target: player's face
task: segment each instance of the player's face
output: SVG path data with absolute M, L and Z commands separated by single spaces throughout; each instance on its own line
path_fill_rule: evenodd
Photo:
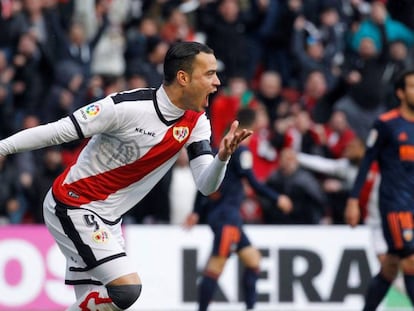
M 193 64 L 193 71 L 190 76 L 190 81 L 186 88 L 186 96 L 185 109 L 197 111 L 204 111 L 208 104 L 208 99 L 209 95 L 217 91 L 218 86 L 220 85 L 220 81 L 217 75 L 217 60 L 213 54 L 201 53 L 197 55 Z

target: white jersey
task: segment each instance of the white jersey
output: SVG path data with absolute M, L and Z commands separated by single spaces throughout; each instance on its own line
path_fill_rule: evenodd
M 84 137 L 92 137 L 80 154 L 75 164 L 65 170 L 55 181 L 52 187 L 53 195 L 56 201 L 63 205 L 86 208 L 96 213 L 101 217 L 109 221 L 116 221 L 145 196 L 173 165 L 181 148 L 186 147 L 189 152 L 191 169 L 199 190 L 206 193 L 216 190 L 224 176 L 226 163 L 218 160 L 217 156 L 213 159 L 209 143 L 211 132 L 210 122 L 204 113 L 182 110 L 171 103 L 163 87 L 156 89 L 138 89 L 111 95 L 77 110 L 71 116 L 45 126 L 27 130 L 16 134 L 0 142 L 0 154 L 7 154 L 65 142 Z

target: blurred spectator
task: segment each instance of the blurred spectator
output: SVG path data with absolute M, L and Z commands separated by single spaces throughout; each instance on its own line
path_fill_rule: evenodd
M 294 30 L 292 40 L 292 50 L 296 63 L 299 82 L 299 85 L 303 85 L 306 77 L 311 71 L 317 70 L 323 73 L 325 77 L 326 84 L 329 89 L 334 88 L 337 81 L 337 77 L 339 73 L 334 62 L 334 58 L 339 48 L 338 47 L 328 50 L 327 51 L 318 31 L 314 25 L 310 25 L 303 16 L 299 16 L 295 21 L 294 26 Z M 315 28 L 313 31 L 309 30 L 310 27 Z
M 139 23 L 128 28 L 126 34 L 126 43 L 125 54 L 124 54 L 127 65 L 127 72 L 133 63 L 143 61 L 145 60 L 146 56 L 147 47 L 146 46 L 148 38 L 156 37 L 158 35 L 159 31 L 157 22 L 154 18 L 146 16 L 141 19 Z
M 42 151 L 38 150 L 31 151 L 23 152 L 13 155 L 13 161 L 17 167 L 16 176 L 17 181 L 20 193 L 19 199 L 20 213 L 20 223 L 24 220 L 28 214 L 29 211 L 33 205 L 39 203 L 36 201 L 31 201 L 31 194 L 33 191 L 35 177 L 41 164 Z M 21 127 L 21 129 L 28 129 L 39 125 L 40 121 L 38 117 L 34 115 L 26 115 L 23 120 Z M 37 207 L 40 208 L 42 204 Z
M 325 48 L 325 53 L 331 58 L 333 70 L 339 70 L 339 66 L 343 64 L 344 58 L 345 49 L 346 43 L 345 45 L 346 26 L 341 20 L 340 15 L 337 8 L 334 3 L 328 2 L 323 6 L 319 15 L 319 21 L 318 32 L 321 40 Z M 336 73 L 338 76 L 339 72 Z
M 8 1 L 0 1 L 0 30 L 1 28 L 0 37 L 0 50 L 3 50 L 6 55 L 7 60 L 9 61 L 12 59 L 15 47 L 17 44 L 18 39 L 21 33 L 24 32 L 25 26 L 24 21 L 24 17 L 22 13 L 22 9 L 23 5 L 21 0 L 12 0 Z
M 318 174 L 323 177 L 321 181 L 323 189 L 327 195 L 329 203 L 329 209 L 328 213 L 331 223 L 338 224 L 344 224 L 344 214 L 347 198 L 356 176 L 360 164 L 365 151 L 365 144 L 360 138 L 354 137 L 347 145 L 340 156 L 336 159 L 302 153 L 298 153 L 298 161 L 301 166 Z M 360 199 L 362 209 L 366 211 L 368 200 L 367 198 L 371 195 L 371 191 L 378 172 L 373 168 L 362 193 Z
M 92 74 L 97 74 L 113 76 L 119 76 L 125 73 L 126 64 L 124 56 L 125 44 L 125 37 L 123 32 L 122 25 L 126 18 L 127 1 L 117 0 L 96 0 L 93 8 L 89 7 L 77 15 L 75 15 L 76 20 L 83 20 L 87 35 L 87 41 L 91 41 L 98 32 L 99 27 L 104 23 L 108 15 L 110 25 L 106 28 L 94 50 L 92 59 L 91 68 Z M 90 29 L 88 32 L 88 21 L 90 24 Z
M 58 60 L 61 41 L 60 32 L 56 31 L 59 27 L 59 18 L 56 11 L 45 9 L 45 3 L 41 0 L 23 0 L 24 32 L 29 33 L 38 46 L 38 48 L 46 62 L 53 66 L 54 62 Z
M 12 84 L 12 80 L 14 73 L 12 68 L 9 64 L 7 58 L 6 53 L 0 50 L 0 137 L 4 137 L 9 135 L 12 131 L 13 125 L 13 103 Z
M 386 19 L 385 11 L 383 14 L 376 19 L 377 26 L 381 34 L 381 44 L 376 44 L 372 37 L 368 36 L 361 38 L 359 41 L 358 53 L 353 53 L 347 56 L 343 71 L 344 78 L 347 85 L 346 95 L 340 99 L 335 104 L 335 108 L 345 112 L 351 126 L 359 137 L 365 139 L 374 120 L 379 114 L 385 110 L 385 99 L 387 88 L 389 81 L 384 81 L 384 74 L 388 59 L 388 44 L 386 39 L 385 28 L 384 24 Z
M 9 158 L 4 157 L 0 156 L 0 181 L 1 185 L 0 190 L 0 221 L 4 223 L 8 223 L 15 224 L 21 223 L 25 213 L 26 212 L 25 207 L 22 203 L 21 198 L 21 194 L 16 176 L 17 176 L 16 167 L 10 162 Z
M 311 117 L 316 121 L 320 122 L 321 120 L 325 119 L 327 114 L 330 115 L 330 105 L 332 104 L 326 102 L 327 99 L 328 89 L 326 78 L 322 70 L 315 70 L 309 71 L 305 78 L 303 87 L 303 91 L 299 100 L 299 103 L 303 109 L 310 113 Z
M 157 35 L 155 36 L 147 37 L 145 43 L 146 49 L 145 53 L 144 58 L 134 60 L 134 62 L 130 63 L 127 72 L 130 73 L 137 73 L 144 77 L 150 87 L 159 87 L 163 80 L 163 61 L 166 53 L 170 45 Z
M 178 7 L 172 7 L 167 13 L 166 20 L 161 27 L 160 31 L 160 35 L 163 40 L 170 44 L 174 43 L 176 41 L 195 41 L 195 32 L 189 23 L 187 15 L 182 12 Z
M 13 83 L 13 88 L 15 116 L 15 130 L 19 127 L 25 114 L 37 113 L 43 101 L 47 87 L 50 83 L 50 78 L 53 77 L 53 68 L 52 64 L 48 62 L 37 41 L 31 32 L 27 32 L 20 36 L 16 52 L 13 58 L 13 65 L 15 72 Z
M 282 95 L 282 81 L 281 77 L 279 73 L 274 71 L 264 71 L 260 76 L 257 90 L 255 93 L 257 100 L 264 105 L 269 118 L 269 121 L 272 125 L 278 117 L 283 117 L 284 112 L 287 108 L 283 106 L 289 105 L 288 104 Z
M 377 51 L 385 48 L 384 41 L 382 38 L 382 32 L 384 31 L 385 35 L 385 42 L 387 42 L 399 40 L 405 43 L 408 47 L 412 47 L 414 43 L 414 31 L 402 23 L 394 19 L 390 16 L 384 3 L 384 1 L 379 1 L 377 0 L 372 2 L 370 14 L 369 18 L 363 20 L 360 24 L 357 31 L 352 34 L 350 40 L 351 47 L 354 51 L 358 51 L 362 40 L 366 38 L 371 38 Z M 380 28 L 383 26 L 384 30 Z
M 323 154 L 323 150 L 322 146 L 321 135 L 323 138 L 323 127 L 319 124 L 314 123 L 307 111 L 301 109 L 293 118 L 293 124 L 286 131 L 283 138 L 283 147 L 287 147 L 291 148 L 297 152 L 302 152 L 312 154 Z
M 293 205 L 293 209 L 289 214 L 285 214 L 276 208 L 265 199 L 261 197 L 265 223 L 270 224 L 320 224 L 325 215 L 325 211 L 327 200 L 325 195 L 317 179 L 309 172 L 299 167 L 297 154 L 292 148 L 284 148 L 280 154 L 279 169 L 269 177 L 266 184 L 279 193 L 284 194 L 291 198 Z
M 91 40 L 87 40 L 85 33 L 85 29 L 82 23 L 74 21 L 69 26 L 68 34 L 64 34 L 62 51 L 61 60 L 70 60 L 82 66 L 85 77 L 89 77 L 91 69 L 92 56 L 94 51 L 109 23 L 107 16 L 108 15 L 104 15 L 103 21 L 94 37 Z
M 265 70 L 270 70 L 279 72 L 282 78 L 282 82 L 283 86 L 294 86 L 295 83 L 292 78 L 292 57 L 291 40 L 293 33 L 293 25 L 296 18 L 302 12 L 303 4 L 303 0 L 286 0 L 280 1 L 274 0 L 269 2 L 269 8 L 260 29 L 260 35 L 263 40 L 264 57 L 263 66 Z
M 215 2 L 209 2 L 200 6 L 199 11 L 199 29 L 207 34 L 206 44 L 210 46 L 214 51 L 221 68 L 219 68 L 219 75 L 221 82 L 225 85 L 230 77 L 237 75 L 247 78 L 247 73 L 246 69 L 248 65 L 248 44 L 245 32 L 246 28 L 246 21 L 242 10 L 241 10 L 239 1 L 235 0 L 223 0 Z
M 346 115 L 343 111 L 338 110 L 333 112 L 328 123 L 324 125 L 324 133 L 319 137 L 323 137 L 323 142 L 325 149 L 325 155 L 330 158 L 338 158 L 342 156 L 347 146 L 356 136 L 355 132 L 353 130 L 349 125 Z
M 270 140 L 272 133 L 271 128 L 271 124 L 265 108 L 261 103 L 255 109 L 256 117 L 253 134 L 250 139 L 249 148 L 253 157 L 253 167 L 252 169 L 259 181 L 263 181 L 267 179 L 270 174 L 278 167 L 278 150 L 271 144 Z
M 414 68 L 414 52 L 413 48 L 409 49 L 405 43 L 399 40 L 395 41 L 389 42 L 389 56 L 387 64 L 384 73 L 384 80 L 389 82 L 386 86 L 387 88 L 385 101 L 387 110 L 394 108 L 398 106 L 398 100 L 395 95 L 395 91 L 392 82 L 396 80 L 399 74 L 404 70 L 408 68 Z
M 222 87 L 212 100 L 210 107 L 210 117 L 212 129 L 212 143 L 213 147 L 217 148 L 222 136 L 226 133 L 232 122 L 236 117 L 238 112 L 241 108 L 248 107 L 253 108 L 257 106 L 257 101 L 252 90 L 249 89 L 248 82 L 243 76 L 233 76 L 229 78 L 228 87 Z
M 43 216 L 43 211 L 42 206 L 44 197 L 55 179 L 64 169 L 62 161 L 62 157 L 61 150 L 56 147 L 52 147 L 44 150 L 43 149 L 41 162 L 40 162 L 36 173 L 33 177 L 33 184 L 30 193 L 27 193 L 30 202 L 29 209 L 30 215 L 34 223 L 44 223 Z
M 84 105 L 85 92 L 84 81 L 85 79 L 84 72 L 81 66 L 73 61 L 69 60 L 65 60 L 56 65 L 56 76 L 54 84 L 51 87 L 42 107 L 42 116 L 44 121 L 48 122 L 62 118 L 71 113 L 78 108 Z

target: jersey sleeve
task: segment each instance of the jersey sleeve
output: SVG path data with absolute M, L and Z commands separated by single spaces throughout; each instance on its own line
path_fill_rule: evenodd
M 209 120 L 207 118 L 205 113 L 199 117 L 197 122 L 196 125 L 192 131 L 191 136 L 187 142 L 186 143 L 186 147 L 187 147 L 193 143 L 196 142 L 202 141 L 206 141 L 210 142 L 211 132 L 211 128 Z
M 358 198 L 368 173 L 373 162 L 377 160 L 380 150 L 387 140 L 387 129 L 384 122 L 377 120 L 374 124 L 368 136 L 366 143 L 366 149 L 365 154 L 359 168 L 357 176 L 350 194 L 350 198 Z
M 111 97 L 108 96 L 98 101 L 92 103 L 80 108 L 73 113 L 70 117 L 75 127 L 78 134 L 79 138 L 90 137 L 95 134 L 106 132 L 110 132 L 116 130 L 119 126 L 119 114 Z

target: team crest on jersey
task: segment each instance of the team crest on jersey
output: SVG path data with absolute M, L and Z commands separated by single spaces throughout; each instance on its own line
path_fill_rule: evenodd
M 109 239 L 109 233 L 103 229 L 102 229 L 95 231 L 92 235 L 94 242 L 99 243 L 104 243 L 108 241 Z
M 413 237 L 413 231 L 410 229 L 405 229 L 404 231 L 403 229 L 403 234 L 404 240 L 408 242 L 412 241 Z
M 186 139 L 189 134 L 189 128 L 187 127 L 174 127 L 173 130 L 173 136 L 177 141 L 181 143 L 182 141 Z

